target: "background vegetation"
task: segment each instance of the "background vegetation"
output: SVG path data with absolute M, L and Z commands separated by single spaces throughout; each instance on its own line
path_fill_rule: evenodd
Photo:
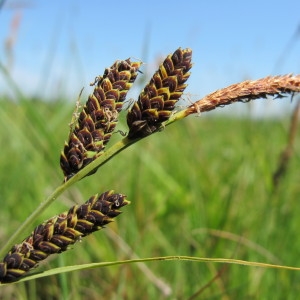
M 300 208 L 297 202 L 300 194 L 299 154 L 300 142 L 296 138 L 295 151 L 289 163 L 288 170 L 277 189 L 273 188 L 272 177 L 278 165 L 279 156 L 287 142 L 290 121 L 288 117 L 280 119 L 254 119 L 220 115 L 211 112 L 198 118 L 191 117 L 171 125 L 162 132 L 145 139 L 122 152 L 100 169 L 94 176 L 83 179 L 49 207 L 39 222 L 67 209 L 75 203 L 82 203 L 93 194 L 111 189 L 126 194 L 132 205 L 123 208 L 123 214 L 105 229 L 90 236 L 74 246 L 73 250 L 51 258 L 44 263 L 40 270 L 60 266 L 103 261 L 111 261 L 139 257 L 150 257 L 168 255 L 184 255 L 214 258 L 230 258 L 294 266 L 298 266 Z M 163 261 L 144 264 L 131 264 L 71 273 L 0 287 L 0 299 L 100 299 L 164 299 L 287 299 L 292 299 L 300 292 L 298 272 L 244 266 L 176 261 Z M 0 240 L 4 241 L 15 231 L 18 226 L 63 179 L 59 164 L 59 155 L 68 133 L 68 125 L 74 106 L 63 100 L 45 102 L 39 99 L 24 99 L 17 103 L 2 97 L 0 113 L 0 137 L 1 145 L 0 168 L 0 183 L 1 219 Z M 122 138 L 116 133 L 112 139 Z

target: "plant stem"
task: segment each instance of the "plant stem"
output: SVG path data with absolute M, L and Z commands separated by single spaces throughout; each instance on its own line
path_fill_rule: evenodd
M 126 260 L 109 262 L 105 262 L 91 263 L 79 265 L 75 265 L 63 267 L 53 268 L 49 270 L 41 272 L 24 277 L 18 281 L 12 283 L 18 283 L 39 278 L 70 272 L 93 269 L 103 267 L 121 265 L 137 263 L 144 263 L 156 261 L 186 261 L 204 263 L 211 263 L 232 264 L 244 266 L 265 268 L 266 269 L 276 269 L 296 271 L 300 271 L 300 268 L 291 266 L 276 264 L 265 263 L 252 261 L 248 261 L 236 259 L 220 258 L 212 258 L 198 257 L 188 256 L 174 255 L 172 256 L 153 257 L 147 258 L 141 258 Z
M 33 212 L 20 226 L 15 232 L 7 241 L 1 249 L 0 252 L 0 257 L 3 257 L 9 250 L 13 245 L 20 241 L 26 230 L 30 229 L 35 221 L 39 216 L 43 212 L 56 200 L 58 196 L 62 194 L 64 191 L 84 177 L 94 169 L 104 164 L 118 153 L 139 140 L 140 139 L 132 140 L 125 138 L 120 141 L 116 143 L 111 147 L 106 150 L 103 154 L 88 165 L 70 179 L 59 186 L 36 208 Z

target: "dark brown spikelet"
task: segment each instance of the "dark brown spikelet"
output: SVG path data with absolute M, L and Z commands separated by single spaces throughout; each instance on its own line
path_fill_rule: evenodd
M 84 237 L 102 228 L 120 214 L 119 208 L 123 207 L 130 202 L 126 200 L 125 195 L 113 193 L 115 191 L 107 191 L 99 196 L 97 195 L 92 196 L 87 202 L 80 206 L 76 205 L 71 208 L 68 212 L 65 212 L 46 221 L 42 224 L 36 227 L 29 237 L 28 237 L 20 244 L 15 244 L 0 264 L 0 282 L 5 283 L 17 281 L 24 275 L 33 268 L 41 261 L 47 258 L 50 254 L 60 253 L 67 250 L 69 246 Z
M 118 115 L 121 110 L 128 91 L 131 87 L 137 76 L 138 70 L 142 62 L 132 62 L 128 59 L 124 61 L 116 61 L 111 67 L 106 69 L 103 76 L 96 78 L 95 82 L 96 86 L 93 92 L 89 97 L 80 114 L 77 123 L 74 128 L 69 137 L 69 141 L 65 143 L 64 149 L 61 154 L 60 160 L 60 164 L 65 176 L 65 180 L 69 179 L 88 164 L 101 155 L 113 132 L 118 121 Z M 95 170 L 88 175 L 91 175 Z
M 138 101 L 134 103 L 127 115 L 127 122 L 129 129 L 128 138 L 132 139 L 144 137 L 158 130 L 162 122 L 168 120 L 177 102 L 182 95 L 184 90 L 187 86 L 186 82 L 190 75 L 189 71 L 192 66 L 191 60 L 192 58 L 192 50 L 188 48 L 184 49 L 179 48 L 174 53 L 167 56 L 167 57 L 153 76 L 150 81 L 145 87 L 139 96 Z

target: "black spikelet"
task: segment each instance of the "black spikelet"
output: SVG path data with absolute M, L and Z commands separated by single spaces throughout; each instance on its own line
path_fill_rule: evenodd
M 66 142 L 60 158 L 60 165 L 65 176 L 65 182 L 73 176 L 92 161 L 101 155 L 113 132 L 118 121 L 118 116 L 128 91 L 131 87 L 137 76 L 138 70 L 142 62 L 132 62 L 128 59 L 124 61 L 116 61 L 111 67 L 106 69 L 103 76 L 97 78 L 95 82 L 96 86 L 93 92 L 89 97 L 80 114 L 76 125 L 70 134 L 68 142 Z M 89 175 L 97 171 L 94 169 Z
M 128 138 L 132 139 L 144 137 L 158 130 L 163 122 L 169 119 L 169 118 L 184 90 L 187 86 L 186 82 L 190 75 L 189 71 L 192 66 L 191 60 L 192 58 L 192 50 L 188 48 L 183 50 L 184 49 L 179 48 L 172 54 L 168 55 L 164 61 L 140 94 L 138 100 L 132 106 L 127 115 L 127 122 L 129 129 Z

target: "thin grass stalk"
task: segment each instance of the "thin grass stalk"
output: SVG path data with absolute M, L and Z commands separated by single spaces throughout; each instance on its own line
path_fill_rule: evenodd
M 13 79 L 10 74 L 10 73 L 4 65 L 3 65 L 0 60 L 0 71 L 3 75 L 3 76 L 6 80 L 9 86 L 11 86 L 12 91 L 15 93 L 16 97 L 16 99 L 23 99 L 25 98 L 21 90 L 17 84 Z
M 44 277 L 51 276 L 63 273 L 93 269 L 97 268 L 136 263 L 144 263 L 158 261 L 186 261 L 204 263 L 214 263 L 231 264 L 243 266 L 256 267 L 272 269 L 277 269 L 293 271 L 300 272 L 300 267 L 287 266 L 287 265 L 274 264 L 243 260 L 222 258 L 213 258 L 197 257 L 176 255 L 174 256 L 167 256 L 144 258 L 108 262 L 91 263 L 79 265 L 69 266 L 56 268 L 49 270 L 43 272 L 38 274 L 33 274 L 27 277 L 24 277 L 18 281 L 20 282 L 24 282 L 26 281 Z
M 172 290 L 170 286 L 155 274 L 146 264 L 142 263 L 138 263 L 137 267 L 139 268 L 142 273 L 146 276 L 148 280 L 162 292 L 165 297 L 169 296 L 172 294 Z M 139 259 L 138 255 L 137 255 L 131 247 L 118 235 L 112 229 L 108 228 L 107 232 L 110 239 L 114 241 L 118 249 L 119 249 L 131 259 Z
M 298 130 L 298 126 L 300 114 L 300 102 L 299 100 L 294 110 L 292 115 L 291 122 L 289 130 L 289 134 L 287 144 L 285 148 L 282 152 L 280 156 L 277 168 L 274 173 L 273 176 L 273 188 L 275 191 L 278 187 L 280 183 L 281 178 L 284 176 L 287 170 L 288 166 L 288 164 L 292 156 L 293 152 L 293 146 L 295 142 L 297 130 Z
M 218 270 L 216 274 L 205 284 L 197 291 L 191 296 L 186 300 L 190 300 L 199 299 L 199 297 L 204 291 L 212 286 L 216 281 L 217 280 L 221 278 L 224 273 L 228 270 L 228 265 L 224 265 L 220 270 Z M 222 300 L 228 300 L 230 299 L 225 293 L 227 292 L 222 290 Z

